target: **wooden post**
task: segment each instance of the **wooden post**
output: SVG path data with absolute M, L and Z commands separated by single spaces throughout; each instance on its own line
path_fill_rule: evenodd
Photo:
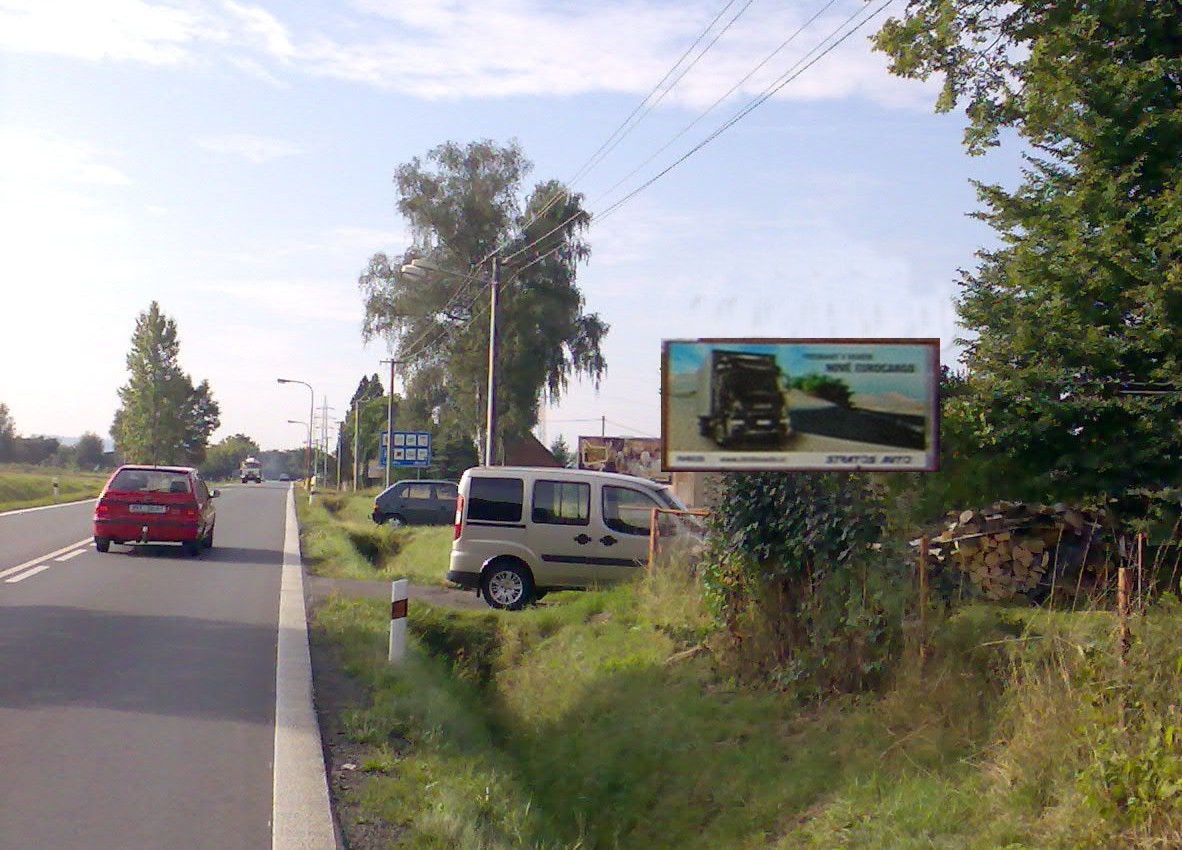
M 649 544 L 648 551 L 648 569 L 650 570 L 654 567 L 656 552 L 656 539 L 658 528 L 658 508 L 652 508 L 650 514 Z
M 925 661 L 927 653 L 926 638 L 927 578 L 927 564 L 929 557 L 929 538 L 924 534 L 920 539 L 919 551 L 917 567 L 918 571 L 919 621 L 919 655 L 921 663 Z
M 1121 665 L 1125 665 L 1130 638 L 1128 617 L 1129 613 L 1129 568 L 1123 564 L 1118 568 L 1118 593 L 1117 597 L 1118 617 L 1118 628 L 1119 660 Z

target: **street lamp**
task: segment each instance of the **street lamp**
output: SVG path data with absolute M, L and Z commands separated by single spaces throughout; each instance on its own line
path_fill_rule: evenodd
M 286 421 L 290 424 L 295 424 L 299 425 L 307 430 L 310 436 L 311 430 L 311 423 L 300 420 L 294 420 L 290 419 Z M 307 456 L 307 448 L 306 450 L 306 458 Z
M 495 456 L 496 398 L 497 329 L 497 320 L 501 269 L 499 257 L 493 256 L 492 261 L 492 275 L 488 282 L 490 291 L 490 306 L 487 389 L 486 435 L 484 465 L 489 466 L 494 465 Z M 401 272 L 411 277 L 419 277 L 429 273 L 437 273 L 459 277 L 467 276 L 447 270 L 421 259 L 416 259 L 410 263 L 401 266 Z
M 314 418 L 314 390 L 310 384 L 301 380 L 281 378 L 277 378 L 278 384 L 300 384 L 308 388 L 310 393 L 310 410 L 308 424 L 308 439 L 305 460 L 305 478 L 307 482 L 307 486 L 311 488 L 311 466 L 310 468 L 312 445 L 312 428 L 311 424 Z

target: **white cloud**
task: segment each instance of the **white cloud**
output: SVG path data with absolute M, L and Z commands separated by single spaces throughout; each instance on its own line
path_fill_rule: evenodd
M 289 10 L 287 21 L 261 6 L 231 1 L 192 0 L 178 5 L 121 0 L 0 0 L 0 46 L 20 52 L 61 54 L 89 60 L 137 61 L 155 65 L 213 60 L 275 85 L 294 71 L 364 84 L 429 99 L 529 96 L 569 96 L 606 92 L 645 96 L 711 22 L 716 10 L 711 3 L 674 4 L 645 0 L 580 4 L 539 0 L 356 0 L 347 11 L 314 9 L 308 20 Z M 756 5 L 729 28 L 665 98 L 665 102 L 699 111 L 719 99 L 809 19 L 814 4 L 799 2 Z M 878 18 L 777 93 L 777 98 L 815 100 L 860 97 L 891 106 L 927 106 L 932 100 L 928 88 L 886 74 L 884 57 L 871 53 L 865 39 L 880 22 Z M 852 13 L 864 9 L 863 0 L 841 0 L 735 92 L 727 116 L 786 74 Z
M 246 6 L 226 0 L 225 7 L 242 22 L 247 32 L 260 39 L 266 52 L 270 55 L 282 60 L 290 58 L 295 52 L 288 30 L 275 16 L 258 6 Z
M 14 186 L 40 185 L 46 183 L 118 186 L 130 183 L 130 179 L 115 167 L 99 161 L 98 154 L 92 146 L 84 142 L 52 134 L 11 128 L 0 128 L 0 178 L 8 192 Z
M 208 137 L 196 141 L 199 147 L 218 153 L 240 157 L 255 164 L 261 164 L 275 159 L 302 153 L 302 148 L 296 144 L 280 139 L 250 134 L 230 134 L 222 136 Z
M 0 0 L 0 47 L 17 52 L 63 55 L 92 61 L 103 60 L 136 61 L 154 65 L 174 64 L 190 58 L 190 50 L 194 42 L 209 35 L 203 15 L 191 9 L 131 0 Z
M 283 320 L 315 320 L 352 323 L 359 329 L 363 316 L 363 308 L 355 282 L 271 280 L 235 280 L 200 283 L 196 285 L 198 289 L 225 300 L 232 312 L 243 315 L 259 312 L 266 315 L 268 324 L 274 324 Z

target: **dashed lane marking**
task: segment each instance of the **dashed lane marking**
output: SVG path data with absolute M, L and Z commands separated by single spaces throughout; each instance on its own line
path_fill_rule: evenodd
M 88 550 L 84 548 L 80 548 L 54 559 L 59 562 L 64 562 L 82 554 Z
M 45 563 L 35 567 L 23 573 L 5 579 L 6 583 L 17 583 L 33 576 L 50 568 L 52 564 Z
M 64 554 L 80 547 L 84 546 L 90 542 L 92 538 L 88 537 L 49 553 L 37 557 L 19 565 L 0 571 L 0 579 L 7 579 L 8 577 L 21 572 L 31 567 L 38 565 L 47 560 Z

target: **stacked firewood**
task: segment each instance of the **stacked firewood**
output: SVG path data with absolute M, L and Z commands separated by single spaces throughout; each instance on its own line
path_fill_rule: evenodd
M 950 567 L 965 576 L 983 597 L 993 600 L 1003 600 L 1019 595 L 1036 595 L 1039 588 L 1048 584 L 1051 570 L 1063 576 L 1067 567 L 1075 576 L 1084 568 L 1097 566 L 1104 557 L 1097 537 L 1104 526 L 1100 511 L 1075 509 L 1062 504 L 1051 506 L 999 501 L 984 511 L 949 512 L 944 531 L 929 541 L 929 569 L 937 571 Z

